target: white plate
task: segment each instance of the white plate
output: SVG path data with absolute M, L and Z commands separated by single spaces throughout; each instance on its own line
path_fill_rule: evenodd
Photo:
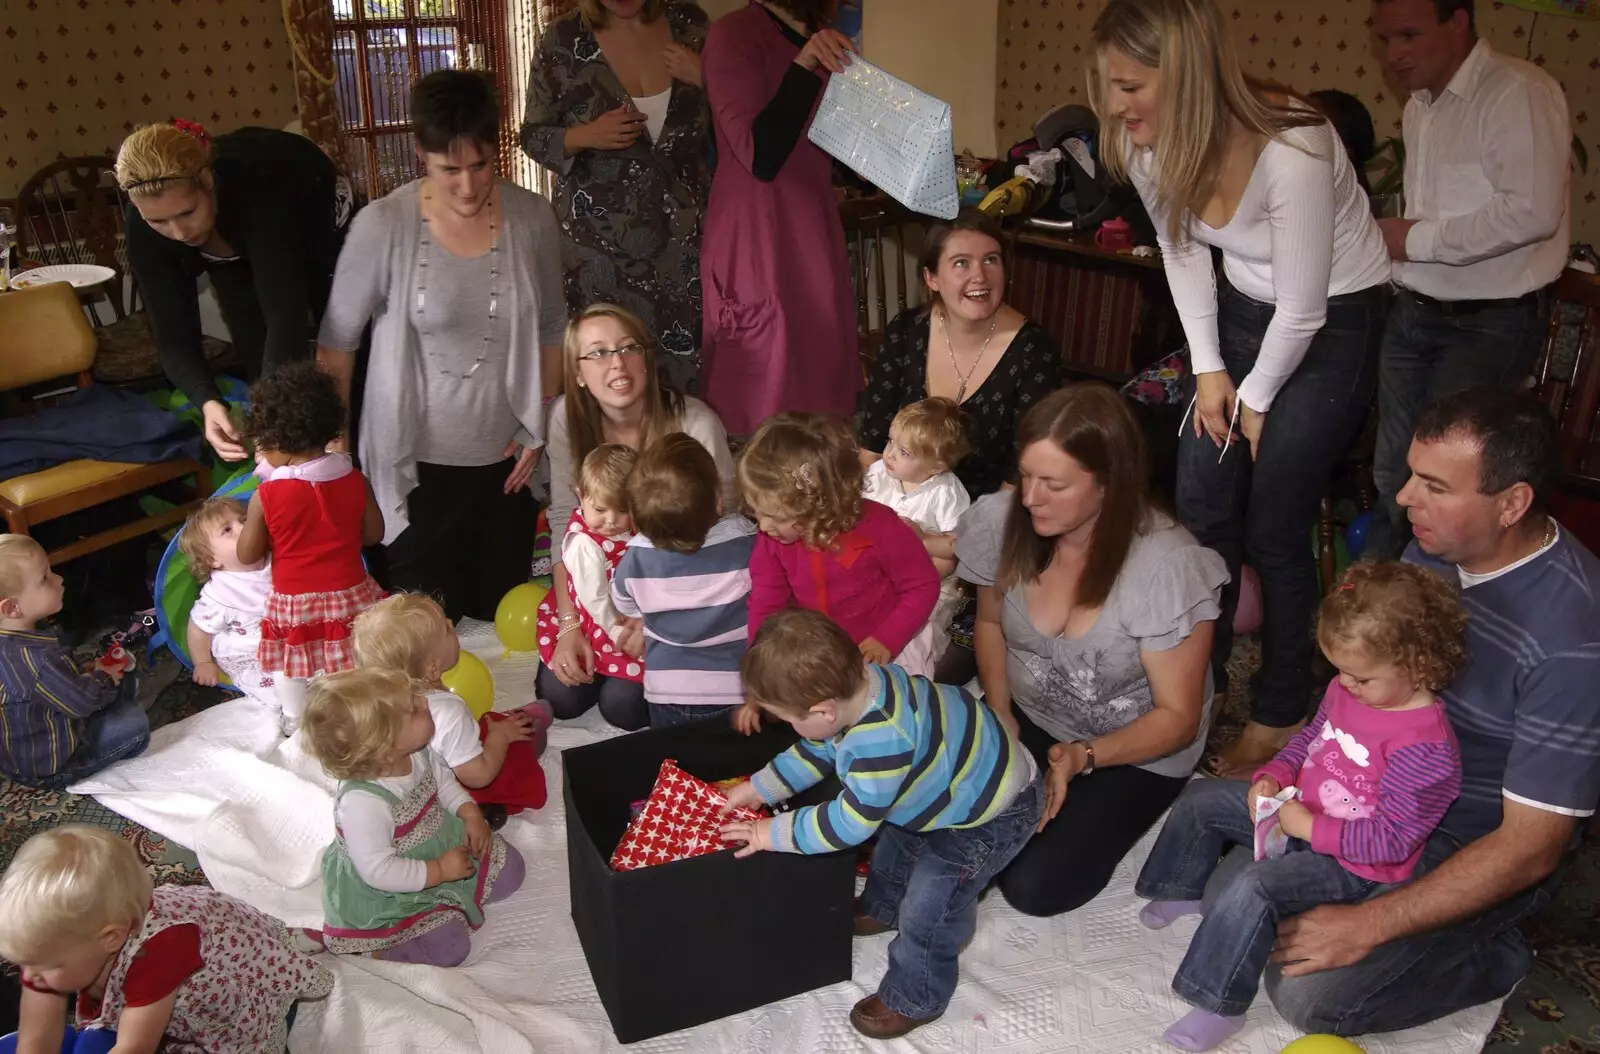
M 11 277 L 11 285 L 15 288 L 26 288 L 52 282 L 67 282 L 76 288 L 89 288 L 105 282 L 115 277 L 115 270 L 104 266 L 84 264 L 44 266 L 17 273 Z

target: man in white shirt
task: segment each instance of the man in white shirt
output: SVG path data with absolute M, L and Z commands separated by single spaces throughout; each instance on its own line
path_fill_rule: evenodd
M 1550 305 L 1544 290 L 1566 265 L 1570 226 L 1570 133 L 1567 102 L 1558 83 L 1535 65 L 1497 53 L 1474 32 L 1473 0 L 1376 0 L 1372 20 L 1389 73 L 1411 95 L 1404 108 L 1405 217 L 1379 220 L 1400 289 L 1387 325 L 1380 363 L 1378 432 L 1374 476 L 1382 507 L 1369 532 L 1368 549 L 1379 558 L 1396 558 L 1410 537 L 1395 497 L 1407 478 L 1406 457 L 1419 408 L 1448 394 L 1485 383 L 1518 388 L 1529 371 L 1545 330 Z

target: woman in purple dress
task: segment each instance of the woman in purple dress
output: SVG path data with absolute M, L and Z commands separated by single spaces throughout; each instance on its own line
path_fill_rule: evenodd
M 818 28 L 833 15 L 835 0 L 752 0 L 749 6 L 714 22 L 701 57 L 720 156 L 703 229 L 701 264 L 703 304 L 702 394 L 733 434 L 750 434 L 767 417 L 782 411 L 810 411 L 849 417 L 862 382 L 844 236 L 831 177 L 831 161 L 805 134 L 829 74 L 841 70 L 854 46 L 835 30 Z

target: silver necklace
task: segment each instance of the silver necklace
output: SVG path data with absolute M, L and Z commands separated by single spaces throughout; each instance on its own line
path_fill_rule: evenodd
M 489 309 L 485 333 L 480 343 L 477 356 L 465 373 L 456 373 L 435 364 L 442 375 L 463 380 L 470 378 L 478 371 L 486 359 L 493 339 L 498 308 L 498 225 L 495 215 L 495 196 L 492 192 L 484 207 L 490 211 L 489 219 L 491 243 L 489 250 Z M 425 314 L 427 271 L 431 246 L 430 223 L 425 207 L 431 200 L 431 196 L 423 194 L 424 207 L 417 265 L 417 284 L 414 310 L 418 329 L 423 338 L 431 337 L 433 332 L 428 328 Z
M 959 383 L 955 401 L 958 405 L 963 402 L 967 389 L 968 382 L 976 370 L 988 348 L 996 331 L 999 314 L 998 310 L 993 317 L 990 329 L 972 365 L 967 371 L 965 375 L 961 373 L 945 319 L 945 311 L 941 309 L 938 316 L 941 330 L 948 350 L 952 367 L 958 378 Z

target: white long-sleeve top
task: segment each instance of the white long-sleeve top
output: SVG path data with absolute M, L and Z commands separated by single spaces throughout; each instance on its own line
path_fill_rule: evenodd
M 1252 299 L 1277 306 L 1253 368 L 1237 389 L 1244 404 L 1266 412 L 1280 389 L 1294 373 L 1326 319 L 1327 298 L 1361 291 L 1389 280 L 1390 266 L 1383 239 L 1351 164 L 1329 123 L 1286 130 L 1263 148 L 1232 220 L 1215 229 L 1188 212 L 1182 217 L 1183 241 L 1173 244 L 1168 233 L 1168 211 L 1158 202 L 1153 149 L 1133 149 L 1127 170 L 1155 224 L 1169 282 L 1197 374 L 1224 370 L 1217 325 L 1218 299 L 1209 246 L 1222 250 L 1226 276 L 1235 289 Z
M 1516 298 L 1555 282 L 1566 264 L 1570 234 L 1570 130 L 1568 105 L 1559 83 L 1537 66 L 1496 52 L 1481 38 L 1437 99 L 1425 90 L 1413 93 L 1404 108 L 1406 218 L 1417 220 L 1406 236 L 1407 261 L 1394 265 L 1397 283 L 1438 300 Z
M 395 819 L 388 801 L 362 789 L 351 789 L 338 799 L 335 809 L 335 819 L 347 852 L 358 874 L 372 888 L 388 892 L 416 892 L 426 887 L 427 861 L 402 858 L 395 851 L 394 837 Z M 442 759 L 428 749 L 411 755 L 412 772 L 405 776 L 379 778 L 371 781 L 402 799 L 421 781 L 425 766 L 432 766 L 440 807 L 452 814 L 471 799 Z

